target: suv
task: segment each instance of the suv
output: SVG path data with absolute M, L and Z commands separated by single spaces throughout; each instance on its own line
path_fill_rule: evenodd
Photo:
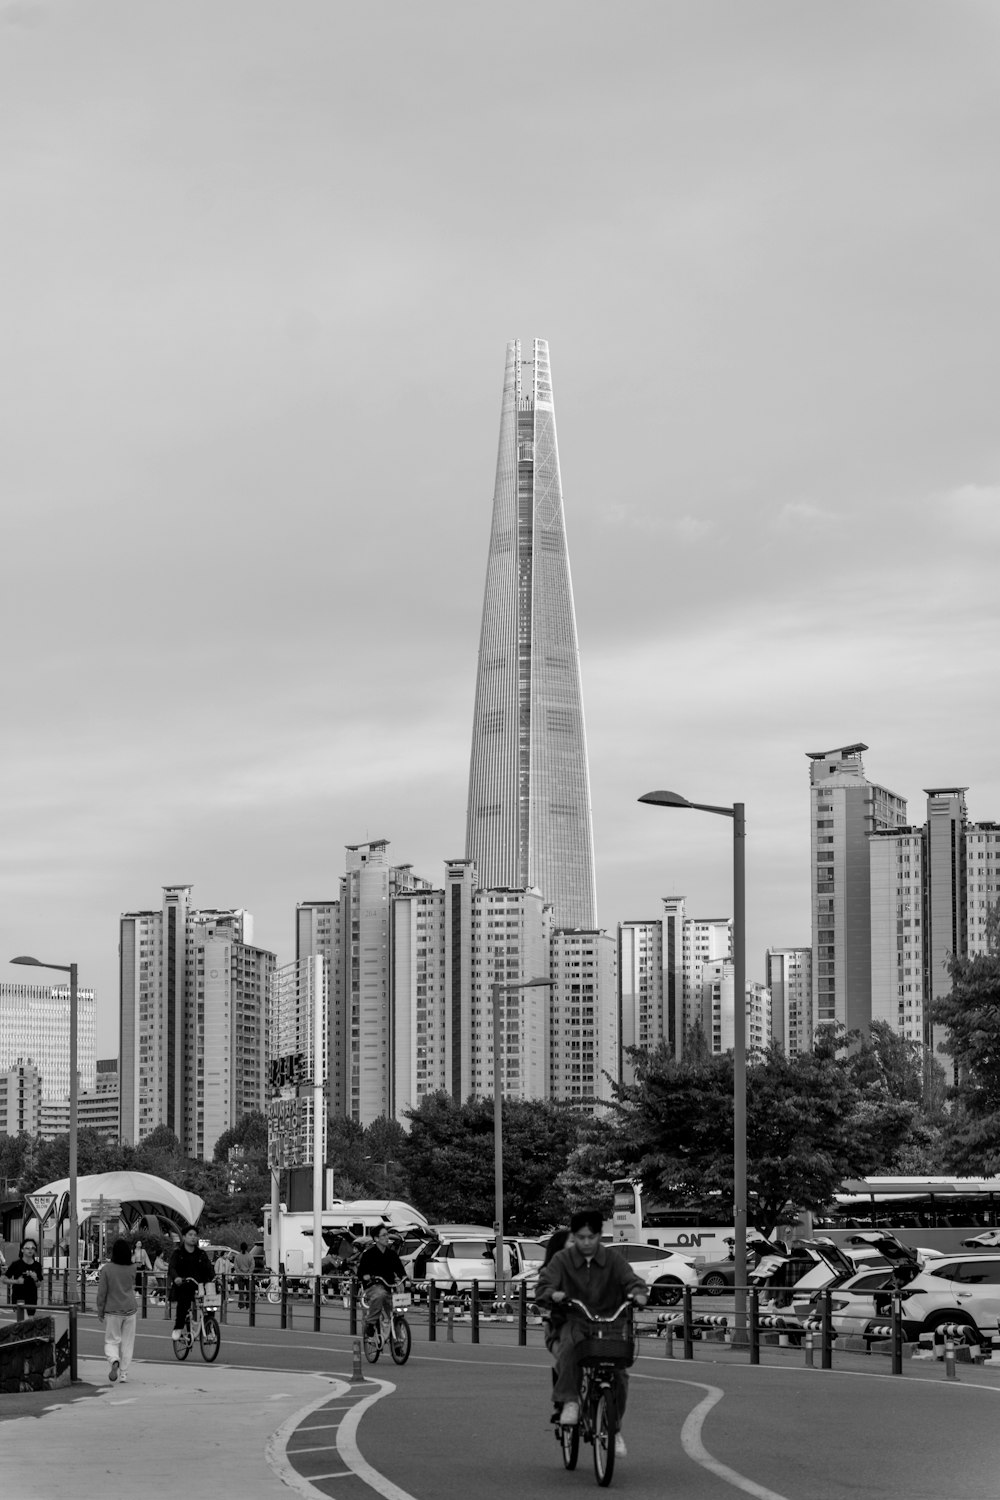
M 436 1282 L 449 1292 L 467 1289 L 473 1281 L 478 1281 L 482 1290 L 492 1290 L 495 1279 L 494 1263 L 495 1255 L 493 1238 L 443 1240 L 427 1257 L 423 1279 Z M 541 1243 L 525 1239 L 505 1237 L 504 1244 L 506 1248 L 504 1275 L 509 1278 L 525 1271 L 539 1269 L 544 1261 L 545 1250 Z
M 948 1323 L 963 1325 L 974 1332 L 996 1333 L 1000 1327 L 1000 1251 L 964 1251 L 942 1254 L 928 1254 L 901 1244 L 893 1235 L 871 1235 L 871 1241 L 893 1268 L 895 1285 L 900 1288 L 904 1338 L 911 1341 Z M 867 1332 L 870 1322 L 885 1322 L 891 1311 L 890 1292 L 872 1292 L 872 1315 L 833 1314 L 833 1324 L 837 1333 Z
M 673 1305 L 679 1302 L 685 1286 L 693 1288 L 698 1287 L 698 1271 L 688 1258 L 647 1243 L 616 1241 L 605 1247 L 623 1256 L 648 1286 L 650 1305 Z

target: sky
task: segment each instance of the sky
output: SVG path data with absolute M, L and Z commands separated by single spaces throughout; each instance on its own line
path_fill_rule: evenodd
M 766 946 L 809 943 L 808 751 L 865 741 L 865 770 L 924 818 L 924 787 L 966 785 L 971 816 L 999 820 L 997 565 L 1000 549 L 997 292 L 1000 5 L 972 0 L 842 0 L 834 6 L 787 0 L 511 0 L 504 5 L 316 0 L 0 0 L 0 440 L 3 775 L 0 784 L 0 929 L 7 952 L 70 963 L 98 993 L 98 1055 L 116 1053 L 120 913 L 160 907 L 162 885 L 191 882 L 197 905 L 250 909 L 258 943 L 292 960 L 296 901 L 336 897 L 346 844 L 386 837 L 393 858 L 438 883 L 446 859 L 462 856 L 472 713 L 506 341 L 549 339 L 586 708 L 601 926 L 658 915 L 661 896 L 685 894 L 696 917 L 731 913 L 731 824 L 637 804 L 653 787 L 747 808 L 748 978 L 762 978 Z

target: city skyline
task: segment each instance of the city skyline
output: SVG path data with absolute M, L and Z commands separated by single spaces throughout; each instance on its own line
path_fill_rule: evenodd
M 0 145 L 11 208 L 0 304 L 7 333 L 3 700 L 7 708 L 0 855 L 6 952 L 68 964 L 98 993 L 98 1056 L 117 1051 L 119 916 L 188 881 L 204 908 L 238 902 L 253 912 L 261 945 L 292 959 L 297 902 L 336 895 L 345 845 L 379 837 L 428 880 L 464 850 L 469 740 L 496 420 L 496 349 L 514 330 L 539 330 L 558 354 L 560 444 L 585 688 L 600 923 L 656 917 L 664 894 L 683 891 L 694 916 L 728 914 L 731 866 L 726 823 L 636 805 L 653 786 L 747 807 L 748 978 L 762 979 L 765 949 L 810 941 L 808 747 L 867 743 L 866 772 L 918 806 L 922 787 L 967 786 L 970 819 L 998 817 L 995 560 L 1000 524 L 993 174 L 999 19 L 984 7 L 865 7 L 862 46 L 856 8 L 640 6 L 610 35 L 603 7 L 518 5 L 500 37 L 487 16 L 432 3 L 384 30 L 372 15 L 254 2 L 155 11 L 106 0 L 81 8 L 24 3 L 1 9 L 0 86 L 15 126 Z M 543 141 L 530 172 L 516 142 L 532 127 Z

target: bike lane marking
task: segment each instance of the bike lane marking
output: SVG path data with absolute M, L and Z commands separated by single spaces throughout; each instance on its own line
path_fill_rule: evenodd
M 705 1418 L 726 1393 L 720 1388 L 700 1382 L 672 1378 L 670 1383 L 688 1385 L 708 1393 L 689 1414 L 682 1426 L 680 1436 L 681 1445 L 689 1458 L 719 1478 L 758 1500 L 787 1500 L 777 1492 L 759 1484 L 729 1467 L 713 1457 L 704 1446 L 701 1435 Z
M 348 1382 L 334 1381 L 335 1389 L 297 1411 L 269 1438 L 265 1448 L 266 1461 L 280 1480 L 306 1500 L 330 1500 L 333 1495 L 349 1500 L 362 1484 L 388 1500 L 416 1500 L 372 1467 L 363 1457 L 357 1444 L 357 1429 L 364 1412 L 396 1388 L 392 1382 L 367 1377 L 364 1388 L 352 1387 Z M 305 1475 L 293 1465 L 298 1454 L 334 1453 L 341 1466 L 327 1472 Z M 314 1433 L 335 1434 L 335 1441 L 311 1447 L 288 1448 L 293 1437 Z M 338 1421 L 313 1423 L 307 1421 L 315 1413 L 340 1413 Z M 336 1482 L 336 1491 L 321 1487 Z

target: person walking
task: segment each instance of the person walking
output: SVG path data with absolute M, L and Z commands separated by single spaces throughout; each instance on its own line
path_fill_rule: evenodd
M 16 1315 L 17 1321 L 22 1321 L 26 1311 L 33 1316 L 37 1308 L 38 1288 L 42 1278 L 42 1268 L 39 1262 L 37 1246 L 34 1240 L 24 1240 L 21 1246 L 19 1256 L 6 1268 L 5 1277 L 11 1289 L 10 1300 L 17 1309 Z
M 97 1281 L 96 1308 L 98 1317 L 104 1324 L 104 1351 L 109 1363 L 109 1381 L 127 1380 L 135 1343 L 137 1302 L 134 1284 L 136 1273 L 133 1269 L 134 1259 L 128 1240 L 120 1237 L 113 1245 L 110 1260 L 101 1267 Z

